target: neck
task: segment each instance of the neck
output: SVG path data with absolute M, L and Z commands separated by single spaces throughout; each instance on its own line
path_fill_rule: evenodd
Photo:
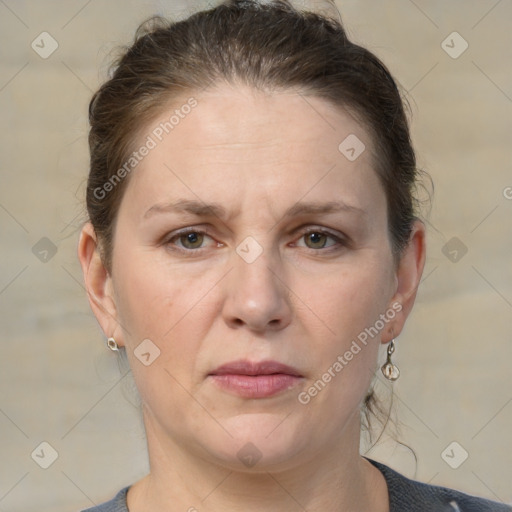
M 362 457 L 352 448 L 359 446 L 359 419 L 346 429 L 346 434 L 336 446 L 327 447 L 324 453 L 318 453 L 312 458 L 300 461 L 276 471 L 269 467 L 244 471 L 236 471 L 192 454 L 167 438 L 163 438 L 158 430 L 146 422 L 151 471 L 149 475 L 131 487 L 128 496 L 129 511 L 158 510 L 164 512 L 210 512 L 243 510 L 247 512 L 315 512 L 326 511 L 371 510 L 377 512 L 389 512 L 387 485 L 380 471 Z

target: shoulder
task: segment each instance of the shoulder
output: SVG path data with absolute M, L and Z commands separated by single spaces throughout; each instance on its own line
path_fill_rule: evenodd
M 87 509 L 81 512 L 129 512 L 127 506 L 127 494 L 129 487 L 126 487 L 120 491 L 113 499 L 103 504 Z
M 383 473 L 388 487 L 390 506 L 390 512 L 512 512 L 512 506 L 476 497 L 448 488 L 430 485 L 409 479 L 385 465 L 370 459 L 367 459 Z

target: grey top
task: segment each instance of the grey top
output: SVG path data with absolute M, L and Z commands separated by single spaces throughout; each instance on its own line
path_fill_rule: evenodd
M 442 487 L 429 485 L 408 479 L 384 464 L 367 459 L 382 472 L 388 487 L 390 507 L 390 512 L 512 512 L 512 506 L 471 496 L 461 492 Z M 81 512 L 128 512 L 126 499 L 128 487 L 119 492 L 114 499 L 102 505 L 88 509 Z

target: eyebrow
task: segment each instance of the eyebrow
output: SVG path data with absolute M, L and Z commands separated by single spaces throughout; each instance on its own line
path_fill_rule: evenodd
M 149 208 L 146 212 L 143 217 L 145 219 L 159 213 L 187 213 L 202 217 L 214 216 L 222 219 L 226 219 L 228 215 L 226 209 L 218 203 L 211 203 L 207 204 L 201 201 L 184 199 L 179 199 L 171 203 L 156 204 Z M 362 216 L 366 216 L 367 212 L 363 209 L 354 205 L 347 204 L 343 201 L 339 200 L 338 201 L 320 202 L 298 202 L 291 207 L 284 213 L 283 218 L 287 218 L 297 216 L 311 214 L 328 214 L 341 212 L 345 212 Z
M 143 218 L 148 218 L 158 213 L 189 213 L 198 216 L 213 216 L 221 218 L 226 218 L 226 211 L 224 207 L 217 203 L 212 203 L 208 204 L 195 200 L 179 199 L 174 202 L 163 204 L 156 204 L 149 208 L 144 215 Z

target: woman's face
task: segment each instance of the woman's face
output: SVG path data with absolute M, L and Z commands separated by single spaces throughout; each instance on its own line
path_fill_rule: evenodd
M 143 132 L 137 147 L 147 144 L 149 135 L 155 144 L 131 172 L 118 214 L 112 258 L 112 275 L 105 278 L 105 308 L 110 314 L 98 315 L 105 333 L 125 347 L 143 403 L 149 446 L 173 446 L 229 467 L 276 464 L 275 468 L 309 460 L 336 447 L 357 451 L 359 447 L 353 440 L 359 435 L 359 409 L 374 374 L 379 344 L 399 334 L 417 283 L 416 275 L 400 285 L 401 271 L 395 269 L 389 240 L 385 193 L 372 166 L 372 142 L 363 128 L 350 115 L 320 99 L 289 92 L 267 94 L 250 89 L 222 87 L 194 96 L 198 106 L 181 110 L 171 129 L 165 123 L 189 98 L 174 104 Z

